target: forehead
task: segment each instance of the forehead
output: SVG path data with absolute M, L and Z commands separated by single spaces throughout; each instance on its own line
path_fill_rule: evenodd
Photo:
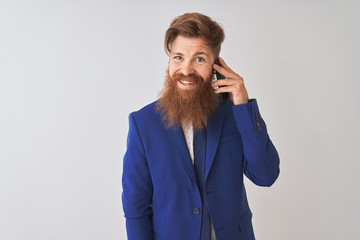
M 172 45 L 171 50 L 171 54 L 175 53 L 190 54 L 190 55 L 200 51 L 209 54 L 211 53 L 211 50 L 207 43 L 203 39 L 199 38 L 190 38 L 181 36 L 177 36 L 173 42 Z

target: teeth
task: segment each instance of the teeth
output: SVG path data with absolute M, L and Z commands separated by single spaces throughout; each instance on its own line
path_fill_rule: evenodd
M 191 85 L 192 83 L 193 82 L 185 81 L 180 81 L 182 84 L 187 85 Z

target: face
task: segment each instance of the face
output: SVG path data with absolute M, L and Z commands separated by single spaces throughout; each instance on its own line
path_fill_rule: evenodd
M 218 105 L 218 98 L 211 85 L 211 81 L 213 74 L 213 70 L 214 56 L 211 50 L 203 40 L 198 38 L 189 38 L 178 36 L 172 43 L 167 76 L 161 95 L 157 103 L 157 109 L 161 111 L 167 127 L 175 125 L 192 124 L 194 129 L 201 129 L 205 127 L 206 121 L 214 111 Z
M 169 61 L 169 75 L 173 76 L 176 74 L 183 74 L 185 77 L 178 80 L 177 83 L 177 87 L 185 90 L 195 88 L 197 83 L 186 79 L 186 76 L 193 74 L 199 76 L 201 76 L 204 81 L 208 81 L 212 78 L 213 72 L 213 68 L 212 68 L 215 58 L 209 46 L 205 42 L 205 41 L 199 38 L 190 38 L 179 36 L 172 43 L 171 51 Z

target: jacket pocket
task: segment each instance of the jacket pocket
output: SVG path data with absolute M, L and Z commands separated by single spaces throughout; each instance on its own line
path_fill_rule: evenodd
M 220 144 L 232 141 L 239 140 L 241 139 L 241 135 L 237 133 L 234 134 L 225 136 L 220 139 Z

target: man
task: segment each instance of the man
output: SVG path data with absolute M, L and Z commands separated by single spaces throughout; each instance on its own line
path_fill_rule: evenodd
M 165 49 L 169 57 L 168 72 L 164 88 L 158 101 L 150 104 L 129 116 L 129 129 L 126 153 L 124 157 L 122 198 L 126 221 L 128 240 L 166 239 L 171 240 L 246 240 L 255 239 L 251 222 L 252 214 L 249 208 L 243 182 L 244 173 L 253 183 L 262 186 L 271 186 L 279 175 L 279 160 L 277 152 L 268 136 L 265 123 L 261 117 L 255 99 L 249 100 L 243 79 L 229 68 L 223 59 L 219 58 L 221 67 L 213 63 L 219 56 L 224 36 L 222 28 L 208 17 L 197 13 L 191 13 L 180 16 L 173 20 L 165 36 Z M 221 74 L 226 78 L 212 83 L 214 70 Z M 224 102 L 218 101 L 221 93 L 224 97 Z

